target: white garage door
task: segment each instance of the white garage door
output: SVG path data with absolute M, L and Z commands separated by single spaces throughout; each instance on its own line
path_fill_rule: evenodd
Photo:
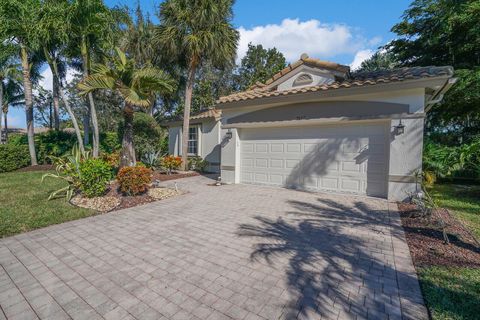
M 357 125 L 346 125 L 280 128 L 240 129 L 241 149 L 241 183 L 263 184 L 318 191 L 325 191 L 344 192 L 381 197 L 386 197 L 387 193 L 388 133 L 388 128 L 386 124 L 361 124 Z

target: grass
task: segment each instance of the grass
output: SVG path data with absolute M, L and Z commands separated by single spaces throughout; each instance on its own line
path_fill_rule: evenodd
M 480 186 L 468 185 L 440 184 L 436 184 L 431 191 L 431 194 L 439 207 L 448 209 L 451 213 L 465 224 L 473 233 L 477 239 L 480 239 Z
M 46 172 L 13 172 L 0 174 L 0 237 L 8 236 L 23 232 L 89 216 L 94 215 L 95 211 L 75 207 L 71 205 L 63 198 L 61 199 L 47 200 L 50 193 L 64 186 L 65 182 L 52 179 L 46 179 L 44 183 L 41 182 L 41 177 Z
M 417 270 L 419 274 L 422 290 L 433 319 L 438 320 L 450 319 L 455 320 L 478 319 L 480 312 L 480 269 L 455 268 L 437 267 L 431 267 L 427 268 L 421 268 Z
M 456 320 L 479 319 L 480 311 L 480 269 L 466 268 L 452 268 L 436 266 L 417 269 L 424 298 L 434 320 Z M 480 238 L 480 186 L 466 185 L 442 184 L 436 184 L 430 191 L 438 206 L 449 210 L 452 214 L 466 225 L 479 240 Z

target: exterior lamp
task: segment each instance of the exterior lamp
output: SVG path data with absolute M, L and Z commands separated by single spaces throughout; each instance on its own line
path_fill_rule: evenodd
M 394 127 L 395 129 L 396 134 L 399 135 L 400 135 L 404 134 L 405 130 L 405 125 L 402 123 L 402 119 L 400 119 L 399 124 Z
M 232 131 L 230 130 L 232 129 L 228 129 L 228 131 L 226 133 L 226 137 L 227 139 L 231 139 L 233 135 Z

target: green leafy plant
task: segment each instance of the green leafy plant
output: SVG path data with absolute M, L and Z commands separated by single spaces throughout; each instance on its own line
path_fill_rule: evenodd
M 192 170 L 200 172 L 205 172 L 209 164 L 208 161 L 205 160 L 199 156 L 194 156 L 196 157 L 190 157 L 188 160 L 188 166 L 189 170 Z
M 161 153 L 160 149 L 159 151 L 155 151 L 147 152 L 143 155 L 142 159 L 141 159 L 144 164 L 148 167 L 154 169 L 156 168 L 159 162 L 159 157 Z
M 133 166 L 129 167 L 124 167 L 120 169 L 117 175 L 117 180 L 120 186 L 120 191 L 125 194 L 133 196 L 146 192 L 148 188 L 152 181 L 152 170 L 143 166 Z
M 80 163 L 79 170 L 79 188 L 84 195 L 90 198 L 100 196 L 106 192 L 108 184 L 112 177 L 112 168 L 104 160 L 91 158 L 85 160 Z
M 102 160 L 106 162 L 114 171 L 117 171 L 119 167 L 120 161 L 120 152 L 118 151 L 114 151 L 116 152 L 108 153 L 103 153 L 102 156 Z
M 64 180 L 68 185 L 53 192 L 49 196 L 48 200 L 58 197 L 64 196 L 68 200 L 70 200 L 75 192 L 79 190 L 81 185 L 80 178 L 80 168 L 81 162 L 90 158 L 90 152 L 81 152 L 78 146 L 76 144 L 69 155 L 61 157 L 50 157 L 56 166 L 55 173 L 47 173 L 42 176 L 42 183 L 47 178 L 51 178 Z
M 30 156 L 27 145 L 12 145 L 6 144 L 8 145 L 0 145 L 0 173 L 12 171 L 20 168 L 28 166 L 30 163 Z
M 182 164 L 182 158 L 177 156 L 169 155 L 164 157 L 161 160 L 161 167 L 165 169 L 167 172 L 167 174 L 171 174 L 173 170 L 175 170 L 179 168 Z

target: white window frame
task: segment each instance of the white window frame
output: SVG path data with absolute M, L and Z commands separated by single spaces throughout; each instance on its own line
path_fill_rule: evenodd
M 196 138 L 197 144 L 197 153 L 192 153 L 188 152 L 187 155 L 188 156 L 200 156 L 201 154 L 201 125 L 199 124 L 194 124 L 196 125 L 191 125 L 190 124 L 189 129 L 194 128 L 196 128 L 197 134 L 197 140 Z M 182 139 L 183 131 L 183 127 L 181 127 L 180 136 L 180 144 L 179 153 L 180 157 L 183 149 L 182 146 L 183 137 Z M 191 140 L 187 140 L 187 147 L 188 145 L 188 141 L 192 141 Z M 188 146 L 187 149 L 188 151 Z

